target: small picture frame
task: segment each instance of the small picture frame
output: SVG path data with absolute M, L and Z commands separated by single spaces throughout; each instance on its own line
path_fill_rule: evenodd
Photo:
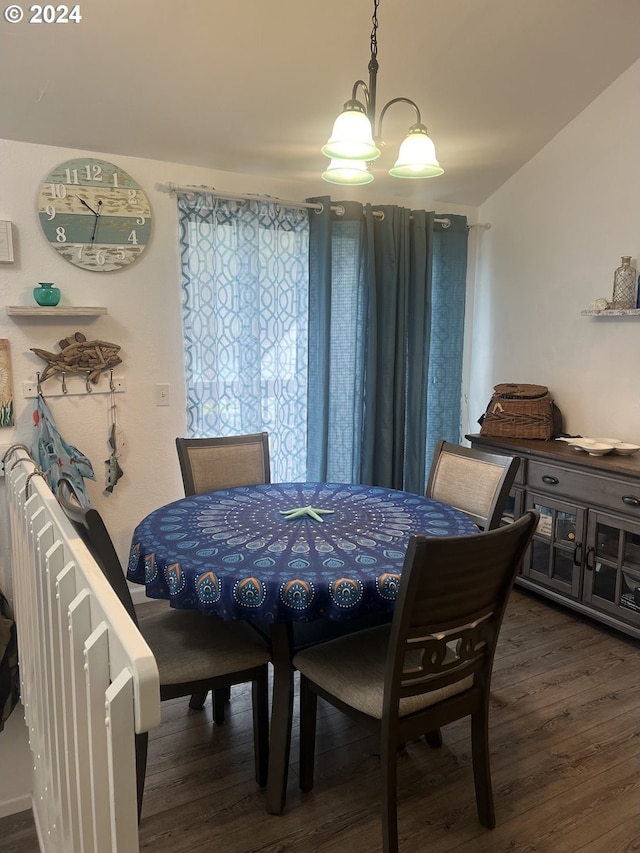
M 10 221 L 0 220 L 0 263 L 14 263 L 14 258 L 13 243 L 12 224 Z

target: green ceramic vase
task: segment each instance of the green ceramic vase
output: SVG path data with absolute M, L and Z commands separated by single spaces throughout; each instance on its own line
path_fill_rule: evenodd
M 60 297 L 60 289 L 51 283 L 41 282 L 38 286 L 33 289 L 33 295 L 37 304 L 41 306 L 55 306 L 59 303 Z

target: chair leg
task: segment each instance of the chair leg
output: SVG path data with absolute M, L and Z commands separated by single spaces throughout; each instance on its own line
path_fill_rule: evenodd
M 315 752 L 316 723 L 317 709 L 317 694 L 311 688 L 307 679 L 301 674 L 299 691 L 300 713 L 299 759 L 299 782 L 302 792 L 308 792 L 312 790 L 313 784 Z
M 472 760 L 478 817 L 481 824 L 486 827 L 491 829 L 495 827 L 495 814 L 490 769 L 490 762 L 488 728 L 488 707 L 485 706 L 471 716 L 472 754 Z
M 193 710 L 202 710 L 204 706 L 208 694 L 208 690 L 204 692 L 196 693 L 192 694 L 189 703 L 189 708 Z
M 148 732 L 135 735 L 136 776 L 137 796 L 138 823 L 140 824 L 146 772 L 148 747 Z
M 268 669 L 266 665 L 257 679 L 252 682 L 252 690 L 253 725 L 254 733 L 254 755 L 256 779 L 257 783 L 261 788 L 267 785 L 269 753 L 269 714 L 268 691 Z
M 442 747 L 443 743 L 442 735 L 440 728 L 432 731 L 425 733 L 424 737 L 428 745 L 432 748 L 438 748 Z
M 382 812 L 383 853 L 398 853 L 397 804 L 397 744 L 389 740 L 388 736 L 383 734 L 381 746 L 382 798 L 381 808 Z

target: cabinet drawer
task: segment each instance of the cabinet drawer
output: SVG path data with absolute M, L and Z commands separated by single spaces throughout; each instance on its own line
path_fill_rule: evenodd
M 572 499 L 590 506 L 599 506 L 640 518 L 640 482 L 635 483 L 627 481 L 617 480 L 585 472 L 560 467 L 536 461 L 529 461 L 528 470 L 528 486 L 533 489 L 542 490 L 549 494 L 554 494 L 565 499 Z

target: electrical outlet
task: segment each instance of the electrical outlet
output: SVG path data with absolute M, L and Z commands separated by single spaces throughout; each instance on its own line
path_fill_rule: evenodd
M 156 406 L 170 406 L 170 384 L 156 384 Z

